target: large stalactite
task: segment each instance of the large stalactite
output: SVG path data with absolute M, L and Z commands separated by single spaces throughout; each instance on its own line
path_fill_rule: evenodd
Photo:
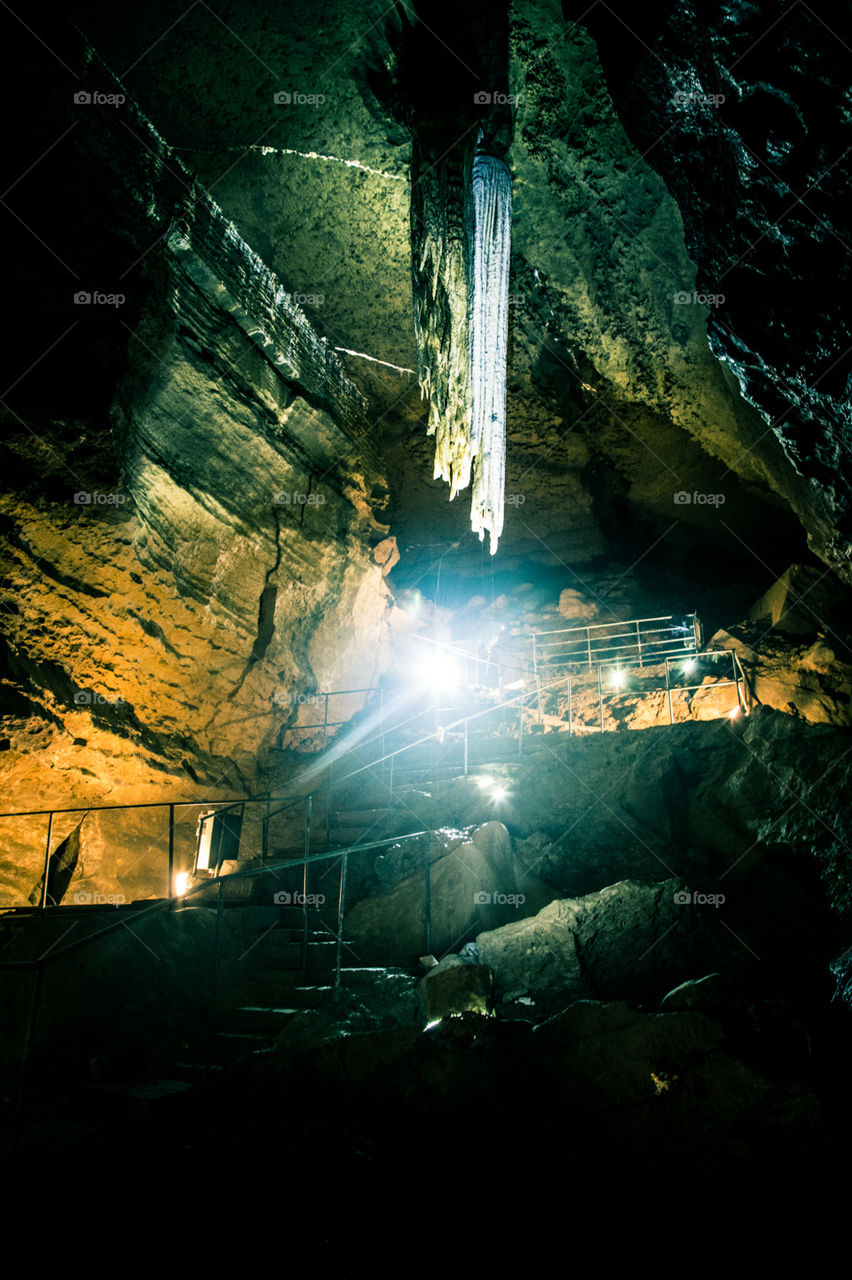
M 506 433 L 506 372 L 509 278 L 511 251 L 511 176 L 505 164 L 493 156 L 477 155 L 473 168 L 473 283 L 469 324 L 472 413 L 469 437 L 469 458 L 475 461 L 475 475 L 471 505 L 471 524 L 481 541 L 486 531 L 490 534 L 490 553 L 495 554 L 503 526 Z
M 470 524 L 481 540 L 488 531 L 494 553 L 502 528 L 505 433 L 505 381 L 511 214 L 511 177 L 502 159 L 512 141 L 513 125 L 508 82 L 508 23 L 506 7 L 479 0 L 419 0 L 413 25 L 403 24 L 398 65 L 399 97 L 407 103 L 406 124 L 412 136 L 411 197 L 412 277 L 420 391 L 429 403 L 427 431 L 435 437 L 434 477 L 450 484 L 450 499 L 473 483 Z
M 442 159 L 412 175 L 412 234 L 415 317 L 421 394 L 429 400 L 428 432 L 436 438 L 434 477 L 450 483 L 450 499 L 470 485 L 472 472 L 471 527 L 482 539 L 488 531 L 493 555 L 502 531 L 505 464 L 506 363 L 511 232 L 511 176 L 506 165 L 493 155 L 479 154 L 472 160 L 467 149 Z

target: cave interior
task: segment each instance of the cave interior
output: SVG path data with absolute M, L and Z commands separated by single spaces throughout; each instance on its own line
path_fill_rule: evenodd
M 852 822 L 852 487 L 849 180 L 852 126 L 848 13 L 784 0 L 652 0 L 642 6 L 499 0 L 128 2 L 81 0 L 61 20 L 3 5 L 7 138 L 2 209 L 10 319 L 4 338 L 0 614 L 0 989 L 3 993 L 2 1128 L 23 1167 L 90 1172 L 160 1163 L 198 1174 L 238 1154 L 263 1166 L 270 1142 L 288 1155 L 288 1189 L 306 1215 L 329 1153 L 346 1184 L 438 1179 L 476 1114 L 479 1164 L 542 1160 L 556 1143 L 574 1196 L 595 1171 L 830 1172 L 852 1138 Z

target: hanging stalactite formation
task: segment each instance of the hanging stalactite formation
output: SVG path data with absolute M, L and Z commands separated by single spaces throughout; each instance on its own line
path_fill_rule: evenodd
M 471 525 L 482 541 L 486 530 L 490 536 L 490 553 L 495 554 L 503 526 L 506 430 L 506 372 L 512 203 L 511 176 L 504 162 L 492 156 L 479 154 L 473 163 L 473 217 L 472 283 L 469 313 L 470 373 L 472 408 L 469 436 L 469 457 L 474 460 L 475 474 L 471 504 Z
M 411 227 L 412 239 L 412 271 L 420 395 L 429 402 L 428 434 L 435 436 L 434 478 L 441 478 L 451 485 L 450 498 L 470 483 L 469 430 L 471 403 L 469 376 L 468 299 L 470 225 L 471 221 L 469 175 L 472 158 L 472 143 L 441 156 L 445 147 L 439 135 L 434 141 L 429 136 L 415 148 L 412 165 Z

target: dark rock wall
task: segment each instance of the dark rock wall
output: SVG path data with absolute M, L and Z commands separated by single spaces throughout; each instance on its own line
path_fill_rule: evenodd
M 715 0 L 681 0 L 653 6 L 598 6 L 586 15 L 584 5 L 565 3 L 566 16 L 581 21 L 595 39 L 615 108 L 632 142 L 664 180 L 683 217 L 685 242 L 696 265 L 696 289 L 711 299 L 707 333 L 714 352 L 735 375 L 745 398 L 761 412 L 767 436 L 778 442 L 792 474 L 788 490 L 819 554 L 847 578 L 852 530 L 849 487 L 850 327 L 848 303 L 851 267 L 848 209 L 852 129 L 847 90 L 851 67 L 848 11 L 829 5 L 750 4 Z
M 85 449 L 85 424 L 29 422 L 17 414 L 7 446 L 15 464 L 4 500 L 6 531 L 4 726 L 10 749 L 4 760 L 7 784 L 18 809 L 98 799 L 139 800 L 168 788 L 179 795 L 199 789 L 251 791 L 282 726 L 300 715 L 299 695 L 315 689 L 354 688 L 374 684 L 386 659 L 387 590 L 371 549 L 388 531 L 374 516 L 370 489 L 382 481 L 375 453 L 363 439 L 364 403 L 330 348 L 130 99 L 125 118 L 92 113 L 81 158 L 91 175 L 110 169 L 113 215 L 135 255 L 147 258 L 135 326 L 114 324 L 125 349 L 124 372 L 110 413 L 111 430 L 95 435 L 95 453 Z M 102 92 L 123 89 L 89 51 L 87 82 Z

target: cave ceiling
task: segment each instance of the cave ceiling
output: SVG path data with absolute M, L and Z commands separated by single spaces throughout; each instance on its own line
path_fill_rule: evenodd
M 637 537 L 693 548 L 708 536 L 729 554 L 769 558 L 780 541 L 790 551 L 805 532 L 816 555 L 843 571 L 847 512 L 844 325 L 830 312 L 849 270 L 843 227 L 832 223 L 847 161 L 848 108 L 843 110 L 842 40 L 802 13 L 750 52 L 776 6 L 657 5 L 628 25 L 598 5 L 581 25 L 553 2 L 512 5 L 506 26 L 509 87 L 516 98 L 509 153 L 515 183 L 508 386 L 507 525 L 502 554 L 581 563 L 607 552 L 622 555 Z M 414 562 L 454 547 L 470 565 L 485 562 L 467 529 L 466 497 L 448 505 L 446 485 L 432 479 L 426 412 L 417 388 L 409 229 L 411 108 L 399 62 L 407 21 L 403 9 L 372 10 L 329 0 L 314 4 L 128 5 L 117 24 L 111 6 L 79 5 L 74 20 L 164 136 L 334 348 L 368 401 L 371 435 L 386 457 L 393 531 Z M 440 69 L 456 68 L 462 91 L 480 83 L 469 30 L 449 6 L 431 5 L 427 17 L 436 42 L 453 32 L 456 44 Z M 828 183 L 787 217 L 770 221 L 786 184 L 812 181 L 835 160 Z M 681 493 L 722 493 L 724 505 L 673 502 Z M 126 279 L 129 293 L 146 289 L 144 260 Z M 688 42 L 689 14 L 701 18 L 702 40 Z M 436 82 L 435 97 L 454 98 L 446 83 Z M 823 306 L 812 296 L 817 271 Z

